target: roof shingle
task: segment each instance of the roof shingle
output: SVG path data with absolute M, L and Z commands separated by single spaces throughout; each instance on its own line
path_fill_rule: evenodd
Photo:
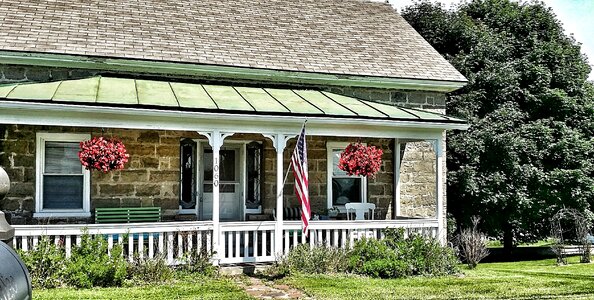
M 465 81 L 464 77 L 440 55 L 399 15 L 388 4 L 358 0 L 224 0 L 87 0 L 0 0 L 0 50 L 24 51 L 178 62 L 295 71 L 449 81 Z

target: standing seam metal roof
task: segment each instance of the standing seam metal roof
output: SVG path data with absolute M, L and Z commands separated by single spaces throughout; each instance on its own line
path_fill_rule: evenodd
M 422 110 L 405 108 L 368 101 L 327 92 L 310 90 L 244 87 L 184 83 L 96 76 L 92 78 L 41 83 L 19 83 L 0 86 L 0 100 L 25 101 L 41 101 L 72 104 L 88 104 L 104 106 L 127 106 L 135 108 L 158 108 L 170 110 L 195 110 L 209 112 L 222 112 L 248 114 L 260 114 L 318 116 L 388 120 L 451 123 L 464 124 L 466 121 Z

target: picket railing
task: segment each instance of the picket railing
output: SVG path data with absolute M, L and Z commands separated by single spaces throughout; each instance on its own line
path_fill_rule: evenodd
M 405 220 L 370 220 L 352 221 L 314 221 L 310 222 L 308 236 L 303 235 L 301 231 L 301 223 L 298 221 L 288 221 L 284 223 L 283 229 L 283 254 L 287 254 L 290 249 L 299 244 L 307 243 L 311 245 L 321 244 L 341 248 L 352 247 L 355 241 L 364 238 L 371 238 L 380 239 L 384 238 L 384 231 L 389 228 L 405 228 L 405 235 L 413 233 L 418 233 L 428 237 L 438 238 L 438 223 L 436 220 L 418 219 L 407 219 Z
M 405 234 L 418 233 L 429 237 L 438 238 L 438 221 L 426 219 L 408 219 L 404 220 L 394 220 L 336 221 L 311 221 L 307 238 L 302 232 L 302 226 L 300 221 L 287 221 L 283 223 L 282 249 L 281 253 L 274 253 L 275 238 L 274 234 L 275 222 L 270 221 L 258 222 L 241 222 L 221 223 L 221 251 L 217 254 L 221 264 L 236 263 L 269 262 L 275 261 L 279 255 L 287 254 L 292 248 L 299 244 L 308 244 L 312 246 L 318 244 L 342 248 L 351 247 L 355 241 L 364 237 L 380 239 L 384 237 L 384 231 L 388 228 L 405 228 Z
M 90 224 L 42 225 L 35 226 L 29 225 L 15 226 L 15 237 L 12 242 L 14 248 L 26 251 L 37 246 L 42 238 L 46 238 L 57 245 L 64 247 L 66 256 L 70 256 L 73 245 L 80 245 L 84 233 L 93 236 L 101 235 L 107 242 L 108 251 L 112 250 L 117 243 L 123 247 L 123 254 L 131 261 L 137 258 L 161 256 L 165 258 L 168 264 L 176 264 L 180 262 L 185 254 L 191 251 L 203 251 L 210 253 L 212 249 L 212 222 L 162 222 L 158 223 L 101 224 Z
M 211 221 L 115 224 L 47 225 L 29 225 L 15 226 L 14 248 L 28 251 L 37 246 L 42 238 L 46 238 L 57 245 L 64 247 L 66 255 L 70 256 L 74 245 L 80 245 L 84 233 L 94 236 L 102 236 L 107 242 L 109 252 L 116 245 L 121 245 L 124 251 L 123 255 L 131 261 L 138 258 L 162 256 L 171 265 L 182 263 L 185 254 L 191 251 L 203 251 L 216 254 L 216 262 L 223 264 L 273 262 L 298 244 L 320 244 L 342 248 L 351 247 L 355 241 L 364 237 L 382 239 L 387 228 L 405 228 L 405 234 L 417 233 L 436 238 L 438 237 L 438 221 L 427 219 L 408 219 L 402 220 L 340 221 L 310 221 L 308 237 L 302 233 L 300 221 L 285 221 L 283 224 L 281 253 L 275 253 L 275 221 L 221 222 L 219 226 L 219 244 L 217 248 L 213 247 L 213 226 Z
M 271 221 L 266 221 L 258 222 L 252 221 L 250 222 L 229 222 L 221 223 L 221 234 L 219 251 L 218 256 L 221 264 L 234 263 L 245 263 L 268 262 L 275 261 L 274 248 L 274 235 L 275 223 Z

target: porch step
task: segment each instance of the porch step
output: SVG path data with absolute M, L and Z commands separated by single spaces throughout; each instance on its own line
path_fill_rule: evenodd
M 261 272 L 272 265 L 271 263 L 246 263 L 242 264 L 226 264 L 220 266 L 220 273 L 224 275 L 234 276 L 239 275 L 253 275 L 257 272 Z

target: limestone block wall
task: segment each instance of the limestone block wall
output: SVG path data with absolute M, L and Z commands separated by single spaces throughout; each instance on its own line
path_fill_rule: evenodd
M 401 187 L 400 194 L 400 216 L 409 217 L 436 217 L 436 166 L 435 151 L 431 142 L 423 141 L 415 141 L 401 144 L 401 173 L 399 183 Z
M 309 136 L 306 141 L 308 150 L 309 188 L 312 212 L 320 214 L 327 206 L 327 142 L 358 142 L 358 137 L 345 138 Z M 376 219 L 390 219 L 392 215 L 393 191 L 393 139 L 361 139 L 361 142 L 381 148 L 384 152 L 381 169 L 375 178 L 368 178 L 367 198 L 369 203 L 376 203 Z M 265 143 L 265 162 L 266 166 L 265 181 L 266 190 L 264 202 L 264 206 L 269 212 L 275 207 L 276 199 L 276 153 L 271 143 Z M 290 171 L 284 190 L 285 205 L 289 207 L 298 207 L 299 203 L 294 191 L 294 177 Z M 290 158 L 296 142 L 293 138 L 288 143 L 284 153 L 284 169 L 289 168 Z
M 70 218 L 47 220 L 33 219 L 32 214 L 35 209 L 35 140 L 37 132 L 66 132 L 89 133 L 93 136 L 117 137 L 125 143 L 130 159 L 124 170 L 102 173 L 98 171 L 91 171 L 91 211 L 98 207 L 160 206 L 163 210 L 165 219 L 172 218 L 177 213 L 179 194 L 179 145 L 181 138 L 199 138 L 198 134 L 193 132 L 108 129 L 15 125 L 0 125 L 0 165 L 4 167 L 11 180 L 11 189 L 8 195 L 0 204 L 0 209 L 11 212 L 13 224 L 23 223 L 68 222 L 87 222 L 91 220 Z

